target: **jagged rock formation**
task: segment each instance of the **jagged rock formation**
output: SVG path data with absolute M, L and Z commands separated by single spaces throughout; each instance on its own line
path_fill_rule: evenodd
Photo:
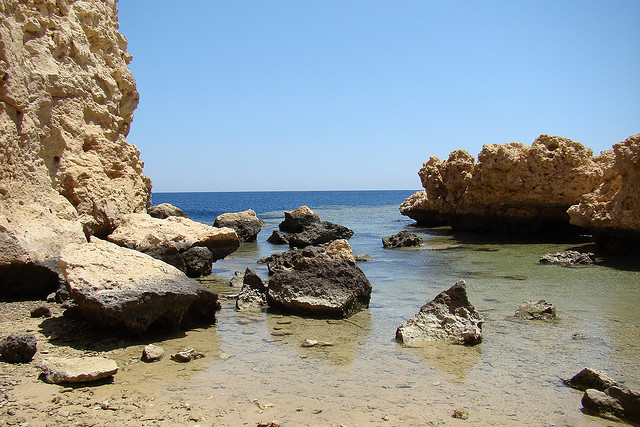
M 605 168 L 603 181 L 594 191 L 584 194 L 578 203 L 570 208 L 568 212 L 572 224 L 591 230 L 606 244 L 629 241 L 640 242 L 640 134 L 636 134 L 619 143 L 614 144 L 613 153 L 609 152 L 608 156 L 613 155 L 613 160 Z M 614 242 L 606 242 L 612 238 Z
M 127 143 L 126 138 L 138 100 L 135 82 L 127 66 L 131 57 L 126 51 L 126 39 L 118 33 L 116 0 L 55 1 L 51 0 L 5 0 L 0 3 L 0 271 L 0 293 L 45 292 L 57 283 L 56 258 L 67 244 L 85 241 L 84 234 L 108 235 L 124 214 L 146 211 L 150 197 L 150 181 L 143 173 L 138 149 Z
M 485 145 L 479 154 L 477 164 L 471 155 L 463 150 L 456 150 L 451 153 L 448 160 L 441 161 L 434 155 L 425 163 L 419 173 L 425 192 L 411 197 L 404 203 L 402 213 L 428 225 L 441 225 L 443 221 L 455 228 L 463 229 L 542 230 L 556 226 L 568 227 L 567 209 L 578 201 L 582 195 L 595 189 L 602 180 L 604 168 L 610 159 L 608 154 L 593 158 L 593 152 L 579 143 L 558 136 L 541 135 L 529 146 L 519 143 Z

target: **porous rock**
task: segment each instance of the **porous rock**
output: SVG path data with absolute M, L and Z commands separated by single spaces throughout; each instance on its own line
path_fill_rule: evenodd
M 418 217 L 423 214 L 427 222 L 438 224 L 440 217 L 454 228 L 472 230 L 494 230 L 529 233 L 559 228 L 569 228 L 567 209 L 578 201 L 582 195 L 593 190 L 602 182 L 604 162 L 593 156 L 593 152 L 579 143 L 558 136 L 540 135 L 531 146 L 519 143 L 485 145 L 479 154 L 477 164 L 474 157 L 464 150 L 454 150 L 444 162 L 434 155 L 424 164 L 419 173 L 425 192 L 411 197 L 404 206 L 403 213 Z
M 276 230 L 274 230 L 271 235 L 267 240 L 267 242 L 274 244 L 287 244 L 289 243 L 289 239 L 288 235 L 280 231 Z
M 290 259 L 291 267 L 280 267 L 274 264 L 270 266 L 271 275 L 269 280 L 267 299 L 269 306 L 285 311 L 307 316 L 316 317 L 344 318 L 368 307 L 371 293 L 371 285 L 362 271 L 356 264 L 351 248 L 346 240 L 336 240 L 327 246 L 326 250 L 317 251 L 315 256 L 295 256 Z
M 545 300 L 540 300 L 536 302 L 530 301 L 526 301 L 515 311 L 515 316 L 527 320 L 552 320 L 556 318 L 556 309 L 554 305 L 546 302 Z
M 300 232 L 308 225 L 320 221 L 319 216 L 307 206 L 304 205 L 292 211 L 284 211 L 284 220 L 279 225 L 279 230 L 294 233 Z
M 250 309 L 260 309 L 268 307 L 266 297 L 267 287 L 259 276 L 251 269 L 247 268 L 244 273 L 243 278 L 243 284 L 236 300 L 236 309 L 240 311 Z
M 207 248 L 213 255 L 214 260 L 223 258 L 238 249 L 240 243 L 235 231 L 229 228 L 221 228 L 213 227 L 182 217 L 170 217 L 166 219 L 158 219 L 145 214 L 131 214 L 124 217 L 116 230 L 109 236 L 108 240 L 121 246 L 145 253 L 169 263 L 182 270 L 186 270 L 181 254 L 194 246 L 202 246 Z
M 163 203 L 158 205 L 152 206 L 148 209 L 148 214 L 154 218 L 165 219 L 172 216 L 189 218 L 180 208 L 175 206 L 168 203 Z
M 118 367 L 115 361 L 101 357 L 85 357 L 68 359 L 64 358 L 51 357 L 43 360 L 38 367 L 42 368 L 44 380 L 49 383 L 58 384 L 91 382 L 114 376 L 118 371 Z
M 37 297 L 46 295 L 57 288 L 59 275 L 58 258 L 60 251 L 68 244 L 86 241 L 85 234 L 107 235 L 124 214 L 145 211 L 150 201 L 150 180 L 144 175 L 138 149 L 125 140 L 139 99 L 135 83 L 127 64 L 132 58 L 126 51 L 127 41 L 118 31 L 116 0 L 93 0 L 66 2 L 24 0 L 0 2 L 0 179 L 0 294 Z
M 437 295 L 433 300 L 422 306 L 418 314 L 400 326 L 396 332 L 396 340 L 406 345 L 414 345 L 427 341 L 442 340 L 456 344 L 473 345 L 482 341 L 482 324 L 484 319 L 469 302 L 466 292 L 466 284 L 464 280 L 460 280 L 447 290 Z
M 305 226 L 301 232 L 296 233 L 289 235 L 289 243 L 290 247 L 296 247 L 315 246 L 341 239 L 348 240 L 353 236 L 354 231 L 344 226 L 326 221 L 321 222 L 313 222 Z
M 188 249 L 180 254 L 183 260 L 185 267 L 185 272 L 188 277 L 199 277 L 211 274 L 212 270 L 212 265 L 215 260 L 213 255 L 208 248 L 201 246 L 195 246 Z
M 12 363 L 26 363 L 31 361 L 37 350 L 37 342 L 36 337 L 32 334 L 12 334 L 0 341 L 0 359 Z
M 136 332 L 145 332 L 153 323 L 171 330 L 175 330 L 185 323 L 206 323 L 211 324 L 215 322 L 215 312 L 219 307 L 217 294 L 191 279 L 175 268 L 150 256 L 92 237 L 90 243 L 70 245 L 63 251 L 60 261 L 71 297 L 75 300 L 84 317 L 106 327 L 123 327 Z
M 255 241 L 259 233 L 264 222 L 257 217 L 256 213 L 253 210 L 249 209 L 241 212 L 229 213 L 222 214 L 215 218 L 214 227 L 227 227 L 235 230 L 241 242 Z
M 589 230 L 596 234 L 600 243 L 607 249 L 629 251 L 630 247 L 623 242 L 633 243 L 633 247 L 637 249 L 640 238 L 640 134 L 630 136 L 624 141 L 614 144 L 613 151 L 603 152 L 604 174 L 603 179 L 596 188 L 584 193 L 580 199 L 568 211 L 571 223 Z
M 539 263 L 542 264 L 554 264 L 566 266 L 577 265 L 586 265 L 593 264 L 595 259 L 595 254 L 589 252 L 585 253 L 572 250 L 568 250 L 568 251 L 551 254 L 547 254 L 540 258 Z
M 392 248 L 413 247 L 420 246 L 424 240 L 419 236 L 404 230 L 394 235 L 382 238 L 383 246 L 386 248 Z

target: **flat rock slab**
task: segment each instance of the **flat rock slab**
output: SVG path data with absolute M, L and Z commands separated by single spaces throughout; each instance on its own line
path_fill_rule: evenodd
M 52 357 L 43 360 L 39 366 L 43 371 L 44 380 L 49 383 L 58 384 L 91 382 L 110 377 L 114 375 L 118 372 L 118 367 L 115 361 L 100 357 L 95 357 L 75 358 L 69 359 Z
M 145 332 L 153 323 L 170 330 L 177 330 L 185 321 L 211 324 L 215 322 L 215 312 L 219 307 L 217 294 L 188 277 L 178 269 L 144 254 L 92 237 L 90 243 L 68 245 L 61 254 L 60 263 L 66 279 L 70 295 L 78 305 L 84 317 L 106 327 L 123 327 L 135 332 Z

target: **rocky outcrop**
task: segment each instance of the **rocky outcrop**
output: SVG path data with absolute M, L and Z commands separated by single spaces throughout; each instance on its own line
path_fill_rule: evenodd
M 473 345 L 482 341 L 482 324 L 484 319 L 469 302 L 466 292 L 466 284 L 464 280 L 460 280 L 447 290 L 439 294 L 431 301 L 424 305 L 416 316 L 400 326 L 396 332 L 396 340 L 406 345 L 414 345 L 424 342 L 439 340 L 450 342 L 456 344 Z
M 60 260 L 70 294 L 77 304 L 84 317 L 108 328 L 125 328 L 135 332 L 144 332 L 153 324 L 157 325 L 169 330 L 175 330 L 182 326 L 198 323 L 211 324 L 215 322 L 215 312 L 219 307 L 217 294 L 185 276 L 182 272 L 167 264 L 144 254 L 92 237 L 90 243 L 69 245 L 62 253 Z
M 259 233 L 264 222 L 257 217 L 256 213 L 253 210 L 249 209 L 241 212 L 229 213 L 222 214 L 215 218 L 214 227 L 227 227 L 235 230 L 241 242 L 255 241 Z
M 444 214 L 440 210 L 439 205 L 428 197 L 426 191 L 419 191 L 408 197 L 399 207 L 401 214 L 407 216 L 423 226 L 430 227 L 435 227 L 447 225 L 447 222 Z
M 582 195 L 595 189 L 601 182 L 608 159 L 607 155 L 593 158 L 593 152 L 579 143 L 558 136 L 541 135 L 529 146 L 519 143 L 485 145 L 479 154 L 477 164 L 471 155 L 463 150 L 454 150 L 446 161 L 441 161 L 434 155 L 425 163 L 419 173 L 425 192 L 411 197 L 404 205 L 404 213 L 416 218 L 423 218 L 427 225 L 440 224 L 442 219 L 456 229 L 479 230 L 497 229 L 503 231 L 544 231 L 559 227 L 568 228 L 567 209 L 578 201 Z
M 416 247 L 421 245 L 423 241 L 421 237 L 415 234 L 409 232 L 404 230 L 394 235 L 382 238 L 383 246 L 386 248 L 388 248 Z
M 119 226 L 112 234 L 108 236 L 108 240 L 119 245 L 145 253 L 170 264 L 183 271 L 187 271 L 183 254 L 191 248 L 200 246 L 206 248 L 211 252 L 213 260 L 221 259 L 238 249 L 240 243 L 235 231 L 229 228 L 219 228 L 206 225 L 181 217 L 170 217 L 166 219 L 158 219 L 145 214 L 130 214 L 123 218 Z
M 295 256 L 290 258 L 291 268 L 270 266 L 272 273 L 269 280 L 267 299 L 269 306 L 288 312 L 314 317 L 344 318 L 368 307 L 372 288 L 367 278 L 356 264 L 351 248 L 346 240 L 336 240 L 327 246 L 326 250 L 319 250 L 317 255 L 309 257 L 305 256 Z
M 179 208 L 168 203 L 163 203 L 158 205 L 152 206 L 148 209 L 148 214 L 154 218 L 165 219 L 172 216 L 189 218 L 180 208 Z
M 592 191 L 585 193 L 576 204 L 569 209 L 568 213 L 572 224 L 588 229 L 594 232 L 604 246 L 613 249 L 628 250 L 623 242 L 633 242 L 636 247 L 640 239 L 640 134 L 636 134 L 619 143 L 614 144 L 612 153 L 607 153 L 611 160 L 606 165 L 603 181 Z
M 554 320 L 556 317 L 556 309 L 554 305 L 546 302 L 545 300 L 540 300 L 536 302 L 530 301 L 526 301 L 515 311 L 515 316 L 525 320 Z
M 553 264 L 565 266 L 582 265 L 586 265 L 593 264 L 595 260 L 595 254 L 588 252 L 583 253 L 578 251 L 569 250 L 564 252 L 543 255 L 538 262 L 541 264 Z
M 308 207 L 303 205 L 293 211 L 284 211 L 284 220 L 279 225 L 279 229 L 286 232 L 297 233 L 302 231 L 304 227 L 312 223 L 321 221 L 318 215 Z
M 124 214 L 146 211 L 150 197 L 150 182 L 143 172 L 138 149 L 127 143 L 126 138 L 138 100 L 135 82 L 127 66 L 131 57 L 126 51 L 126 39 L 118 33 L 116 0 L 88 0 L 80 1 L 26 0 L 0 2 L 0 150 L 0 294 L 19 293 L 33 295 L 57 286 L 57 258 L 64 245 L 85 241 L 84 234 L 108 235 Z

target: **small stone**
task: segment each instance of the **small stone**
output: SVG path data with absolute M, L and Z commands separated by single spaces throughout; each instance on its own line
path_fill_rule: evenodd
M 35 308 L 30 312 L 30 316 L 33 318 L 46 317 L 48 318 L 52 316 L 50 309 L 46 306 L 39 306 Z
M 141 359 L 142 361 L 150 363 L 159 361 L 163 358 L 165 353 L 164 349 L 158 346 L 151 344 L 144 347 L 143 352 Z
M 556 309 L 554 305 L 546 302 L 545 300 L 540 300 L 536 302 L 526 301 L 515 311 L 515 316 L 527 320 L 552 320 L 556 318 Z
M 469 418 L 469 412 L 463 409 L 455 409 L 452 415 L 453 419 L 454 418 L 465 420 Z
M 36 337 L 31 334 L 13 334 L 0 341 L 0 358 L 10 363 L 26 363 L 31 361 L 37 350 L 37 344 Z
M 203 353 L 198 352 L 191 348 L 187 348 L 171 356 L 171 360 L 181 363 L 186 363 L 198 359 L 206 357 Z

